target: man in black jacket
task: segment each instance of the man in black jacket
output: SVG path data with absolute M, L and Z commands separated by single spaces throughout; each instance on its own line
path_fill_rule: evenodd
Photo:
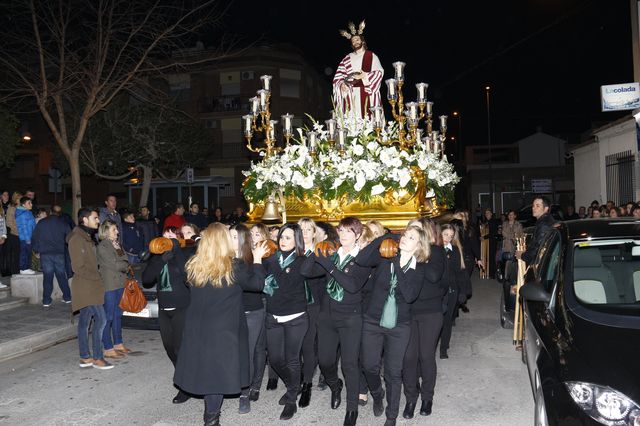
M 35 228 L 32 236 L 33 250 L 39 254 L 41 266 L 43 273 L 43 307 L 49 307 L 52 302 L 51 296 L 53 289 L 53 282 L 54 274 L 57 279 L 60 289 L 63 294 L 63 299 L 64 303 L 70 303 L 71 296 L 65 263 L 66 243 L 66 236 L 71 231 L 71 227 L 63 218 L 58 215 L 57 211 L 52 211 L 51 215 L 39 221 Z
M 538 196 L 533 200 L 532 209 L 533 216 L 537 219 L 534 232 L 533 237 L 527 247 L 526 251 L 516 251 L 515 257 L 524 260 L 528 266 L 534 261 L 538 250 L 544 239 L 547 233 L 554 225 L 555 221 L 549 212 L 550 206 L 550 200 L 543 196 Z

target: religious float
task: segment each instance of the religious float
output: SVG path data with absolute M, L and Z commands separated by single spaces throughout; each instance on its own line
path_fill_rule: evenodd
M 393 120 L 386 121 L 382 105 L 372 95 L 358 99 L 354 94 L 363 93 L 362 72 L 344 72 L 340 75 L 342 62 L 334 80 L 334 108 L 331 118 L 322 123 L 309 116 L 309 124 L 302 128 L 293 129 L 293 115 L 283 114 L 280 121 L 283 142 L 278 146 L 276 131 L 278 120 L 273 120 L 270 112 L 271 76 L 261 76 L 262 87 L 250 101 L 251 113 L 241 117 L 248 150 L 260 153 L 260 161 L 252 162 L 250 169 L 244 172 L 243 194 L 249 203 L 249 217 L 251 221 L 292 222 L 304 217 L 335 223 L 345 216 L 355 216 L 364 221 L 378 220 L 391 229 L 404 228 L 408 220 L 421 216 L 435 217 L 452 205 L 454 187 L 460 180 L 444 154 L 448 118 L 444 114 L 434 120 L 433 102 L 427 100 L 427 83 L 417 83 L 417 101 L 405 103 L 403 95 L 405 62 L 394 62 L 393 68 L 394 77 L 385 81 Z M 363 22 L 357 30 L 350 23 L 350 32 L 354 39 L 361 34 L 365 26 Z M 262 143 L 257 145 L 253 137 L 262 134 Z M 354 69 L 368 71 L 365 64 L 359 64 Z M 439 121 L 439 130 L 434 129 L 434 121 Z M 381 71 L 378 80 L 378 91 L 382 75 Z

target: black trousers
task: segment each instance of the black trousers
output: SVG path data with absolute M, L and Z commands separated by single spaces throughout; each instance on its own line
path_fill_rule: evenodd
M 346 387 L 346 411 L 358 411 L 359 376 L 360 377 L 359 361 L 362 327 L 362 317 L 360 313 L 341 313 L 321 312 L 318 321 L 318 356 L 321 370 L 329 387 L 334 390 L 338 385 L 338 374 L 337 359 L 338 347 L 340 347 L 341 359 L 341 365 Z
M 458 290 L 450 288 L 447 297 L 447 310 L 444 315 L 444 319 L 443 324 L 440 341 L 440 351 L 448 350 L 450 342 L 452 331 L 452 327 L 454 319 L 458 309 Z
M 254 357 L 254 370 L 251 389 L 260 390 L 262 383 L 267 360 L 266 339 L 266 326 L 262 326 L 262 331 L 259 336 L 256 345 Z M 266 302 L 263 301 L 264 309 L 266 313 Z M 274 373 L 272 373 L 274 377 L 278 376 Z M 266 321 L 266 314 L 264 317 L 264 321 Z M 273 371 L 270 367 L 269 372 Z
M 398 415 L 402 385 L 402 370 L 405 354 L 410 337 L 410 322 L 399 323 L 392 329 L 381 327 L 378 320 L 364 316 L 362 334 L 361 358 L 364 371 L 371 393 L 375 398 L 380 397 L 383 390 L 380 375 L 380 366 L 384 351 L 383 363 L 387 405 L 386 410 L 386 418 L 391 419 L 396 419 Z
M 308 384 L 312 382 L 316 367 L 318 363 L 317 348 L 317 324 L 320 311 L 320 306 L 317 302 L 307 306 L 307 313 L 309 317 L 309 326 L 303 341 L 302 349 L 303 367 L 303 382 Z
M 163 345 L 168 356 L 175 367 L 182 338 L 184 328 L 186 308 L 177 308 L 172 310 L 167 310 L 159 309 L 158 316 L 161 338 Z
M 439 312 L 414 315 L 411 322 L 411 329 L 409 343 L 405 354 L 403 366 L 403 377 L 404 391 L 407 402 L 416 402 L 420 391 L 422 400 L 428 401 L 433 399 L 437 375 L 436 350 L 443 323 L 443 314 Z M 418 389 L 418 379 L 422 376 L 422 384 Z
M 287 403 L 295 403 L 300 389 L 301 366 L 300 361 L 300 355 L 303 340 L 308 328 L 308 316 L 306 312 L 297 318 L 279 324 L 273 315 L 267 314 L 266 327 L 268 356 L 270 364 L 278 375 L 283 381 L 287 388 L 286 397 Z
M 250 386 L 247 388 L 242 390 L 242 394 L 246 396 L 251 389 L 258 390 L 260 389 L 262 379 L 262 375 L 257 368 L 257 361 L 259 357 L 257 349 L 258 347 L 258 341 L 263 333 L 264 335 L 265 315 L 265 309 L 259 309 L 257 310 L 245 312 L 248 329 L 249 356 Z M 259 374 L 260 381 L 255 380 Z M 263 353 L 262 358 L 266 357 Z M 262 366 L 262 371 L 265 369 Z

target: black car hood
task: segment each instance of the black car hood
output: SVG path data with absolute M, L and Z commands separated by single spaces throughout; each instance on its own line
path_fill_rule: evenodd
M 624 394 L 640 405 L 640 330 L 636 329 L 606 326 L 589 321 L 568 310 L 565 311 L 567 327 L 560 333 L 562 337 L 557 341 L 562 381 L 576 381 L 592 383 L 609 387 Z

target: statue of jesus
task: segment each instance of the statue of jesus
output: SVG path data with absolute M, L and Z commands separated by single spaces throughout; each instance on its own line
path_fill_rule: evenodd
M 341 30 L 340 34 L 350 40 L 353 51 L 346 56 L 340 63 L 333 79 L 333 90 L 335 106 L 339 117 L 366 117 L 371 114 L 369 108 L 382 105 L 380 94 L 380 87 L 383 79 L 384 71 L 377 56 L 372 51 L 368 50 L 363 34 L 366 22 L 362 21 L 356 31 L 354 23 L 349 22 L 349 31 Z

